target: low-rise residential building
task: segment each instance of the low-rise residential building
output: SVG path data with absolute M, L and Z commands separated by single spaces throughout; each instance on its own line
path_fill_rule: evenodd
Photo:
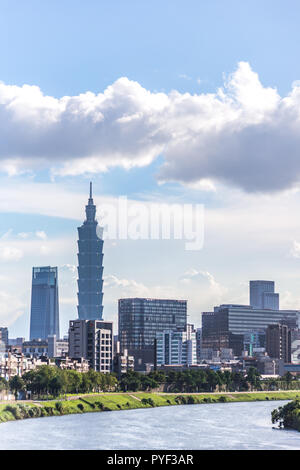
M 25 338 L 23 337 L 18 337 L 16 338 L 9 338 L 8 343 L 9 346 L 16 347 L 22 347 L 25 340 Z
M 47 357 L 48 355 L 48 343 L 46 340 L 36 339 L 38 340 L 25 341 L 22 346 L 23 354 L 27 356 L 40 357 L 44 356 Z
M 0 377 L 4 378 L 7 380 L 16 375 L 21 376 L 25 373 L 31 370 L 34 370 L 44 365 L 52 366 L 56 366 L 62 369 L 75 370 L 79 372 L 88 372 L 89 368 L 89 361 L 83 358 L 73 359 L 66 357 L 53 360 L 46 357 L 42 357 L 26 356 L 22 353 L 14 352 L 10 352 L 10 351 L 0 356 Z
M 46 358 L 43 359 L 31 356 L 28 357 L 23 354 L 16 351 L 14 352 L 9 351 L 4 354 L 0 356 L 0 376 L 8 380 L 12 377 L 16 375 L 21 376 L 26 372 L 33 370 L 42 365 L 51 365 L 48 359 Z
M 245 356 L 243 359 L 243 369 L 247 370 L 251 367 L 255 367 L 261 375 L 268 376 L 279 375 L 279 359 L 269 357 L 269 355 L 265 352 L 264 348 L 256 348 L 252 356 Z
M 88 372 L 89 368 L 89 361 L 83 358 L 73 359 L 75 358 L 63 357 L 58 357 L 60 358 L 55 358 L 54 362 L 56 366 L 62 369 L 69 370 L 75 370 L 78 372 L 84 373 Z
M 48 338 L 48 357 L 52 358 L 59 357 L 64 357 L 68 356 L 69 352 L 69 342 L 67 337 L 66 337 L 62 339 L 58 339 L 57 340 L 56 335 L 49 335 Z
M 257 369 L 260 374 L 263 375 L 267 376 L 278 375 L 279 371 L 279 359 L 273 358 L 268 357 L 270 356 L 261 356 L 263 357 L 258 357 L 257 364 Z
M 119 351 L 115 353 L 114 360 L 114 365 L 113 369 L 117 374 L 119 379 L 124 374 L 131 370 L 134 370 L 134 356 L 132 356 L 128 355 L 128 350 L 124 348 L 123 354 Z

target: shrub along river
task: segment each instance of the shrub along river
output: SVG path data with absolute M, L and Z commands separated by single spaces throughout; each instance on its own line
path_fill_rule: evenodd
M 129 449 L 133 450 L 148 449 L 185 449 L 189 450 L 202 449 L 212 450 L 235 449 L 260 449 L 271 450 L 300 449 L 300 432 L 274 429 L 271 420 L 271 411 L 279 406 L 283 406 L 287 401 L 273 401 L 271 402 L 248 402 L 193 405 L 186 405 L 148 409 L 80 414 L 46 418 L 40 418 L 9 422 L 0 424 L 0 449 L 95 449 L 118 450 Z

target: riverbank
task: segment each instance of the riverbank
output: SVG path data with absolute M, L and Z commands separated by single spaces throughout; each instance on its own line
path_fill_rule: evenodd
M 294 400 L 300 397 L 300 391 L 276 391 L 272 392 L 242 392 L 220 393 L 194 393 L 188 394 L 172 393 L 147 393 L 139 392 L 115 393 L 83 394 L 79 396 L 70 396 L 65 399 L 60 399 L 45 401 L 27 401 L 17 402 L 13 401 L 0 404 L 0 423 L 10 421 L 37 417 L 56 416 L 83 413 L 108 411 L 127 410 L 141 408 L 148 408 L 164 406 L 172 406 L 186 404 L 226 403 L 277 400 Z
M 284 406 L 279 408 L 272 411 L 272 422 L 273 424 L 278 422 L 280 428 L 291 429 L 296 430 L 300 432 L 300 401 L 298 397 L 296 400 L 290 402 Z

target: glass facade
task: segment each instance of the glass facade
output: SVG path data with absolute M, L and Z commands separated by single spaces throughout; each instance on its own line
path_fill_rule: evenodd
M 146 363 L 154 363 L 154 344 L 157 332 L 161 332 L 165 330 L 180 331 L 186 331 L 187 321 L 187 302 L 184 300 L 174 300 L 135 298 L 119 299 L 119 335 L 121 351 L 128 350 L 128 354 L 135 356 L 135 369 L 144 369 Z
M 33 267 L 32 282 L 31 311 L 30 328 L 30 340 L 39 339 L 47 339 L 48 335 L 54 334 L 59 338 L 59 312 L 58 289 L 58 278 L 57 267 L 51 267 Z
M 79 319 L 96 320 L 102 320 L 103 316 L 103 261 L 103 247 L 102 232 L 95 217 L 96 213 L 96 207 L 93 202 L 92 193 L 92 185 L 90 182 L 90 195 L 86 209 L 86 219 L 81 227 L 78 228 L 78 234 L 79 238 L 78 243 L 78 315 Z
M 250 305 L 255 308 L 265 309 L 269 309 L 278 310 L 279 308 L 279 294 L 274 292 L 275 288 L 275 283 L 272 281 L 255 280 L 250 282 Z
M 235 334 L 245 334 L 248 330 L 266 329 L 269 325 L 281 322 L 286 322 L 294 328 L 298 328 L 299 311 L 289 310 L 276 310 L 254 309 L 249 308 L 249 309 L 232 308 L 228 310 L 228 326 L 230 331 Z
M 202 313 L 202 343 L 204 348 L 213 347 L 220 350 L 220 347 L 229 347 L 233 349 L 236 355 L 240 355 L 237 352 L 240 348 L 239 344 L 234 346 L 234 341 L 242 338 L 242 346 L 243 348 L 244 335 L 252 331 L 258 331 L 265 330 L 270 325 L 281 323 L 287 324 L 291 328 L 298 328 L 300 311 L 294 310 L 270 310 L 254 308 L 250 306 L 236 305 L 222 305 L 214 308 L 214 312 L 206 312 Z M 228 345 L 225 346 L 226 341 Z
M 291 328 L 297 328 L 300 311 L 296 310 L 269 310 L 254 308 L 250 306 L 236 305 L 222 305 L 214 308 L 214 313 L 202 313 L 202 320 L 204 320 L 203 327 L 205 322 L 205 334 L 207 330 L 222 331 L 229 331 L 235 334 L 244 334 L 250 331 L 255 331 L 267 328 L 269 324 L 275 324 L 280 322 L 284 322 L 289 324 Z
M 197 363 L 196 335 L 196 331 L 191 333 L 174 331 L 170 330 L 156 333 L 156 366 L 169 365 L 193 365 Z
M 272 293 L 264 292 L 262 298 L 263 296 L 263 308 L 265 309 L 269 309 L 278 310 L 279 308 L 279 294 L 277 293 Z

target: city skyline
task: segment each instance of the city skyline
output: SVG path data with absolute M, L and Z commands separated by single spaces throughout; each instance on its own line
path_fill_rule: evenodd
M 0 324 L 7 324 L 14 337 L 24 335 L 30 318 L 31 266 L 57 266 L 59 270 L 61 329 L 66 333 L 69 319 L 77 316 L 76 254 L 77 228 L 81 223 L 88 182 L 93 180 L 95 205 L 116 202 L 121 195 L 133 203 L 204 204 L 204 245 L 200 251 L 186 252 L 184 240 L 105 240 L 105 315 L 116 323 L 118 297 L 189 298 L 189 321 L 199 325 L 200 312 L 222 303 L 248 303 L 248 279 L 273 279 L 277 284 L 283 309 L 300 308 L 299 284 L 300 262 L 300 203 L 298 159 L 298 111 L 300 67 L 295 59 L 300 36 L 297 19 L 300 4 L 292 0 L 288 9 L 276 0 L 246 4 L 234 1 L 190 2 L 192 16 L 182 2 L 166 0 L 163 5 L 154 2 L 156 8 L 134 1 L 128 6 L 117 0 L 107 4 L 90 0 L 84 8 L 77 2 L 40 2 L 29 0 L 26 7 L 19 2 L 2 0 L 4 16 L 0 20 L 0 46 L 2 61 L 0 81 L 1 130 L 0 163 L 0 280 Z M 156 33 L 150 35 L 154 23 Z
M 91 217 L 93 218 L 95 217 L 96 207 L 93 202 L 93 198 L 91 198 L 91 187 L 92 183 L 90 181 L 90 197 L 88 203 L 86 207 L 87 217 L 87 219 L 89 219 L 88 212 L 89 212 L 89 208 L 92 207 L 92 212 Z M 193 317 L 193 322 L 195 322 L 199 327 L 201 320 L 201 313 L 206 310 L 202 309 L 197 318 Z M 274 281 L 250 281 L 250 285 L 252 283 L 271 283 L 273 286 L 273 293 L 274 291 Z M 72 312 L 67 318 L 67 322 L 68 320 L 76 318 L 75 312 Z M 214 305 L 218 303 L 216 299 L 217 299 L 217 295 L 214 300 L 213 298 L 210 307 L 210 309 L 212 309 Z M 219 302 L 222 303 L 228 304 L 229 301 L 233 300 L 227 297 L 225 297 L 223 302 Z M 69 265 L 61 267 L 62 271 L 66 268 L 72 270 L 72 266 Z M 250 299 L 244 302 L 246 304 L 250 303 L 251 292 L 251 288 L 250 286 L 249 298 Z M 109 319 L 113 320 L 116 325 L 117 323 L 116 318 L 113 318 L 109 317 Z M 190 273 L 192 278 L 195 275 L 200 274 L 198 273 Z M 68 328 L 63 328 L 64 335 L 65 334 L 66 334 L 68 330 L 66 329 Z M 20 331 L 20 335 L 18 336 L 23 336 L 24 334 L 24 330 Z M 104 230 L 99 225 L 99 229 L 97 229 L 98 236 L 100 232 L 98 232 L 98 230 Z M 116 303 L 120 297 L 121 298 L 122 298 L 127 296 L 121 296 L 123 297 L 117 296 L 119 297 L 116 299 Z M 179 291 L 178 296 L 179 297 L 183 297 Z M 170 295 L 166 297 L 161 297 L 164 298 L 171 298 L 171 296 Z M 151 295 L 146 296 L 150 298 L 154 296 L 151 296 Z M 134 295 L 131 297 L 139 297 L 135 295 Z M 103 240 L 101 240 L 102 244 L 103 246 Z M 239 303 L 237 302 L 230 302 L 233 303 Z M 279 297 L 279 294 L 275 294 L 273 295 L 278 295 Z M 247 290 L 248 288 L 248 283 L 247 285 Z M 175 294 L 174 296 L 172 298 L 175 298 Z M 75 275 L 74 278 L 75 280 Z
M 279 294 L 275 294 L 274 291 L 275 281 L 269 281 L 263 280 L 257 281 L 249 280 L 249 288 L 248 301 L 244 302 L 247 305 L 251 305 L 251 297 L 257 302 L 259 302 L 261 308 L 278 308 L 277 305 L 279 305 Z M 99 279 L 102 279 L 103 269 L 103 264 L 102 266 L 103 258 L 103 228 L 98 223 L 96 219 L 96 206 L 94 203 L 92 192 L 92 182 L 89 183 L 90 191 L 88 202 L 89 203 L 85 206 L 86 218 L 82 226 L 77 228 L 78 232 L 83 234 L 79 235 L 79 239 L 78 243 L 85 232 L 82 232 L 88 224 L 93 226 L 93 233 L 92 238 L 100 242 L 101 244 L 99 252 L 99 256 L 101 271 Z M 193 322 L 195 322 L 196 326 L 200 326 L 201 320 L 201 316 L 204 311 L 202 309 L 197 318 L 194 317 Z M 80 309 L 77 305 L 77 315 L 70 316 L 67 318 L 67 322 L 74 319 L 78 317 L 83 319 L 84 317 L 80 317 Z M 103 293 L 102 291 L 101 298 L 101 303 L 99 306 L 99 313 L 101 316 L 101 318 L 93 318 L 96 319 L 103 320 L 103 307 L 102 303 Z M 87 255 L 83 252 L 80 256 L 80 251 L 85 247 L 86 240 L 82 238 L 81 245 L 81 250 L 79 250 L 78 258 L 82 257 Z M 77 284 L 80 285 L 80 274 L 79 276 L 80 268 L 79 270 L 80 262 L 78 266 Z M 213 303 L 209 306 L 211 310 L 216 307 L 217 301 L 213 299 Z M 116 326 L 117 324 L 116 318 L 107 317 L 105 320 L 113 320 Z M 226 298 L 221 304 L 227 305 L 230 299 Z M 142 296 L 137 296 L 133 295 L 130 299 L 138 298 L 142 299 Z M 68 332 L 68 328 L 64 328 L 62 336 Z M 57 337 L 59 337 L 59 324 L 56 330 Z M 154 300 L 158 300 L 158 298 L 151 297 L 151 295 L 146 297 Z M 35 335 L 30 333 L 30 339 L 35 339 Z M 162 299 L 170 299 L 170 296 L 162 296 Z M 118 297 L 117 302 L 125 298 L 124 296 L 122 297 Z M 267 301 L 269 305 L 263 307 L 263 303 Z M 178 296 L 181 300 L 183 297 L 179 291 Z M 33 268 L 33 271 L 47 268 L 37 268 Z M 260 299 L 259 301 L 257 300 L 262 294 L 264 299 L 265 300 Z M 30 330 L 32 329 L 32 317 L 30 321 Z M 61 268 L 67 267 L 68 269 L 73 268 L 69 265 L 68 265 Z M 79 300 L 80 294 L 80 288 L 77 296 Z M 103 287 L 103 278 L 101 284 L 101 290 Z M 86 319 L 93 319 L 89 317 L 87 314 Z M 48 335 L 43 335 L 45 340 Z M 21 337 L 24 335 L 24 331 L 22 331 Z M 270 296 L 271 294 L 271 299 L 264 296 Z M 53 334 L 54 330 L 52 331 L 48 334 Z M 231 302 L 231 304 L 235 304 L 237 302 Z M 10 333 L 11 337 L 14 335 Z M 175 299 L 175 295 L 172 297 Z M 190 316 L 189 312 L 187 316 Z M 92 308 L 93 311 L 96 310 Z M 83 279 L 81 283 L 84 281 Z M 85 308 L 83 304 L 83 308 Z M 58 268 L 51 268 L 54 269 Z M 32 306 L 32 300 L 31 303 Z
M 300 419 L 300 121 L 299 0 L 150 0 L 25 0 L 0 0 L 0 408 L 1 448 L 14 450 L 97 450 L 104 465 L 116 464 L 140 468 L 155 464 L 199 464 L 199 451 L 299 449 Z

